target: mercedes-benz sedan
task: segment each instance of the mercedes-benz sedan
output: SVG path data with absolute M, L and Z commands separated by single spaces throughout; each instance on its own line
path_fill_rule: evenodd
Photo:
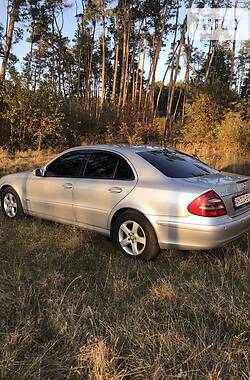
M 105 145 L 75 147 L 63 152 L 43 167 L 30 172 L 19 173 L 5 176 L 0 179 L 0 192 L 2 209 L 6 218 L 13 219 L 29 214 L 42 218 L 75 225 L 111 236 L 123 254 L 137 258 L 150 259 L 156 256 L 160 249 L 172 248 L 185 250 L 208 249 L 224 245 L 250 230 L 250 177 L 218 172 L 207 165 L 190 156 L 172 149 L 156 147 Z

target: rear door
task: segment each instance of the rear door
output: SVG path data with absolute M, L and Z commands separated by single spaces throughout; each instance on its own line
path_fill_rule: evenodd
M 103 151 L 96 151 L 91 153 L 86 166 L 85 170 L 83 174 L 83 178 L 79 178 L 75 180 L 73 195 L 73 205 L 76 222 L 93 226 L 104 229 L 107 229 L 109 215 L 111 211 L 115 206 L 118 203 L 132 191 L 136 184 L 136 174 L 127 160 L 119 155 L 114 153 Z

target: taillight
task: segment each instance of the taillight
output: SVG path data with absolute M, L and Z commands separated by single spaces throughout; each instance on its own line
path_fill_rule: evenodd
M 227 212 L 224 204 L 222 200 L 215 191 L 211 190 L 203 194 L 191 202 L 188 207 L 188 211 L 192 214 L 200 216 L 213 217 L 221 216 L 227 214 Z

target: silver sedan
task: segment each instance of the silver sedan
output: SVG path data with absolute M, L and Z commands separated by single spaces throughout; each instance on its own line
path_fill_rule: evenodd
M 185 250 L 196 249 L 209 249 L 224 245 L 250 230 L 250 177 L 218 172 L 193 157 L 172 149 L 157 147 L 104 145 L 76 147 L 63 152 L 43 167 L 30 172 L 19 173 L 5 176 L 0 179 L 0 192 L 2 209 L 6 218 L 13 219 L 29 214 L 42 218 L 74 225 L 110 236 L 123 254 L 137 258 L 150 259 L 156 256 L 160 249 L 172 248 Z

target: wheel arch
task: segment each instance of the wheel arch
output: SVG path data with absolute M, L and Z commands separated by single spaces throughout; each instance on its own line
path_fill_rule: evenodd
M 0 189 L 0 200 L 1 198 L 3 193 L 6 188 L 10 187 L 14 189 L 16 191 L 12 186 L 8 184 L 4 184 Z
M 18 191 L 12 184 L 5 184 L 7 183 L 3 184 L 0 188 L 0 201 L 2 197 L 2 195 L 3 193 L 6 188 L 10 188 L 14 190 L 17 194 L 19 198 L 23 208 L 24 208 L 24 204 L 23 200 Z
M 141 215 L 145 218 L 146 218 L 148 222 L 149 222 L 153 229 L 155 233 L 157 239 L 158 241 L 158 236 L 155 228 L 153 224 L 152 223 L 143 212 L 135 208 L 131 207 L 123 207 L 119 209 L 111 216 L 110 224 L 109 222 L 110 235 L 112 236 L 113 227 L 114 223 L 118 216 L 125 212 L 130 211 L 135 212 Z

